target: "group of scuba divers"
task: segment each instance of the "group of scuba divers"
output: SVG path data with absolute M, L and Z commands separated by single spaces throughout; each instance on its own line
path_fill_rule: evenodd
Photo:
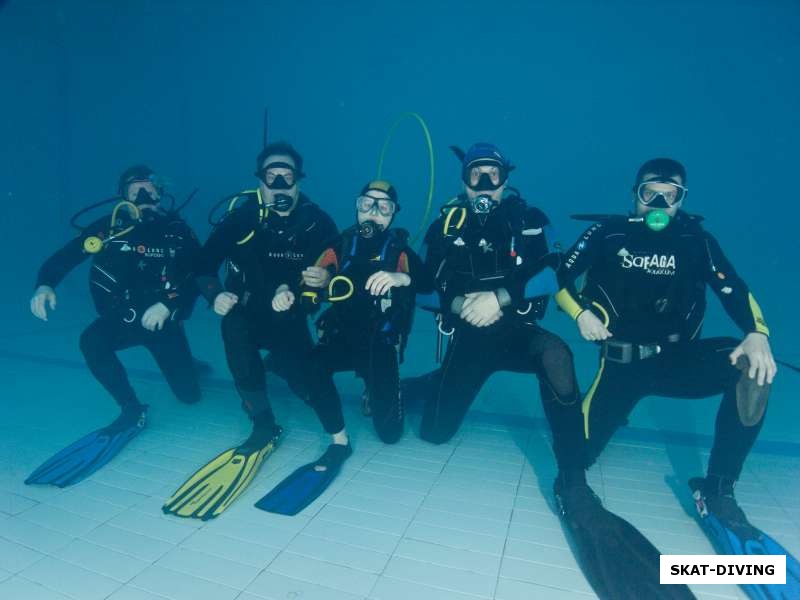
M 48 459 L 25 482 L 69 487 L 101 468 L 146 425 L 147 406 L 139 402 L 116 352 L 136 345 L 148 348 L 178 400 L 192 404 L 201 398 L 198 372 L 183 328 L 201 294 L 219 317 L 228 366 L 253 433 L 197 471 L 164 503 L 164 513 L 207 520 L 220 515 L 243 493 L 283 435 L 267 396 L 266 370 L 279 375 L 315 412 L 332 442 L 319 459 L 298 469 L 255 504 L 258 508 L 278 514 L 295 515 L 323 492 L 352 452 L 333 373 L 353 370 L 365 383 L 365 402 L 379 439 L 388 444 L 398 442 L 404 431 L 404 405 L 412 401 L 422 404 L 420 438 L 438 445 L 452 440 L 485 381 L 497 370 L 536 374 L 558 468 L 554 495 L 581 567 L 602 598 L 693 598 L 686 585 L 658 585 L 659 551 L 629 523 L 605 509 L 584 475 L 642 397 L 697 398 L 721 395 L 707 475 L 690 481 L 700 519 L 723 554 L 787 554 L 787 586 L 752 586 L 753 597 L 800 597 L 800 568 L 784 549 L 749 522 L 734 496 L 734 485 L 761 428 L 776 367 L 768 342 L 769 331 L 755 298 L 699 217 L 682 211 L 688 185 L 684 167 L 674 159 L 650 159 L 638 170 L 633 188 L 633 210 L 627 215 L 584 215 L 593 222 L 568 251 L 555 244 L 548 216 L 527 203 L 508 182 L 514 166 L 494 144 L 478 143 L 458 155 L 464 191 L 445 205 L 426 232 L 421 256 L 414 251 L 407 231 L 391 226 L 401 206 L 395 187 L 383 179 L 368 182 L 355 200 L 356 223 L 341 232 L 325 212 L 300 191 L 304 159 L 289 143 L 268 143 L 256 159 L 257 189 L 237 193 L 203 245 L 175 209 L 166 208 L 155 172 L 143 165 L 123 172 L 113 213 L 81 228 L 81 234 L 48 258 L 40 269 L 30 310 L 43 321 L 56 305 L 56 287 L 72 268 L 91 257 L 89 285 L 99 317 L 80 335 L 80 347 L 90 371 L 121 407 L 120 417 Z M 400 382 L 399 369 L 416 305 L 433 312 L 447 351 L 434 372 Z M 582 337 L 599 345 L 599 369 L 586 394 L 581 394 L 568 344 L 539 325 L 550 297 L 575 321 Z M 709 286 L 744 337 L 700 338 Z M 328 306 L 316 321 L 318 342 L 311 337 L 307 318 L 324 304 Z

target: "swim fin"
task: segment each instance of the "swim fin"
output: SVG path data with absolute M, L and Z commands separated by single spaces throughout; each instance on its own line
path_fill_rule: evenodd
M 240 446 L 226 450 L 196 472 L 166 501 L 162 508 L 163 513 L 188 518 L 198 518 L 202 520 L 209 520 L 218 516 L 238 498 L 252 481 L 264 461 L 276 448 L 282 429 L 276 426 L 269 437 L 258 442 L 252 440 L 253 436 Z
M 660 552 L 642 533 L 627 521 L 604 508 L 599 499 L 586 484 L 563 489 L 556 488 L 556 497 L 559 504 L 561 515 L 568 537 L 581 569 L 598 597 L 605 600 L 686 600 L 696 598 L 687 586 L 678 584 L 659 584 Z
M 300 467 L 278 484 L 255 504 L 256 508 L 273 513 L 291 516 L 295 515 L 304 509 L 321 495 L 338 474 L 344 461 L 353 453 L 350 445 L 331 444 L 326 451 L 318 460 Z M 325 466 L 324 470 L 317 469 Z
M 92 432 L 57 453 L 42 464 L 25 480 L 25 484 L 49 484 L 63 488 L 84 480 L 112 460 L 130 440 L 145 427 L 147 406 L 136 404 L 129 407 L 124 407 L 120 416 L 108 426 Z
M 786 584 L 739 584 L 743 591 L 753 600 L 787 600 L 800 598 L 800 562 L 775 540 L 751 524 L 730 495 L 728 504 L 736 505 L 735 509 L 723 511 L 731 514 L 734 518 L 727 518 L 712 511 L 715 500 L 710 501 L 705 488 L 706 479 L 700 477 L 690 479 L 689 484 L 702 527 L 719 553 L 729 555 L 786 555 Z

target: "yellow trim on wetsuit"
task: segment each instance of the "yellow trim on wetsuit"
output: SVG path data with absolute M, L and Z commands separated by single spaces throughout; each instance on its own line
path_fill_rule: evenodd
M 566 288 L 563 288 L 555 294 L 555 299 L 559 307 L 570 316 L 574 320 L 585 310 L 572 296 Z
M 586 310 L 575 300 L 566 288 L 562 288 L 555 296 L 555 299 L 560 308 L 575 320 Z M 610 323 L 610 317 L 605 307 L 595 301 L 592 301 L 592 306 L 598 309 L 602 317 L 604 327 L 608 327 Z
M 449 211 L 444 221 L 443 232 L 444 235 L 447 235 L 450 227 L 450 223 L 456 211 L 461 211 L 461 215 L 458 222 L 455 226 L 456 229 L 460 229 L 463 225 L 465 221 L 467 216 L 467 212 L 466 208 L 462 207 L 452 207 Z
M 750 308 L 753 316 L 756 329 L 757 332 L 770 336 L 770 331 L 767 325 L 760 307 L 753 295 L 749 292 L 748 296 Z
M 599 369 L 592 384 L 582 402 L 582 411 L 584 418 L 584 429 L 585 439 L 589 440 L 589 416 L 592 400 L 601 378 L 604 371 L 605 363 L 605 358 L 601 358 Z

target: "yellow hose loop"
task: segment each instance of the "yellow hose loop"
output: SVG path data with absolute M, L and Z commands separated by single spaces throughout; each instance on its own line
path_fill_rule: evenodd
M 139 208 L 132 202 L 123 200 L 115 205 L 111 215 L 111 225 L 112 229 L 116 224 L 116 221 L 118 213 L 121 208 L 127 208 L 131 213 L 132 218 L 135 220 L 139 220 L 141 216 L 141 212 Z
M 600 311 L 603 317 L 603 323 L 604 327 L 608 327 L 610 323 L 610 317 L 606 309 L 602 305 L 597 302 L 593 301 L 592 305 Z
M 377 179 L 383 179 L 382 173 L 385 155 L 396 130 L 401 123 L 407 118 L 411 118 L 417 121 L 422 129 L 425 138 L 428 151 L 429 163 L 429 184 L 425 212 L 420 226 L 410 240 L 409 245 L 415 245 L 419 237 L 424 233 L 432 208 L 435 178 L 435 167 L 433 146 L 430 132 L 424 120 L 418 113 L 412 112 L 402 114 L 394 123 L 389 131 L 384 142 L 379 158 L 377 172 Z
M 328 285 L 328 302 L 334 302 L 343 301 L 348 299 L 353 295 L 355 287 L 351 279 L 343 275 L 337 275 L 331 279 Z M 344 281 L 348 287 L 348 292 L 337 296 L 333 292 L 335 284 L 340 281 Z

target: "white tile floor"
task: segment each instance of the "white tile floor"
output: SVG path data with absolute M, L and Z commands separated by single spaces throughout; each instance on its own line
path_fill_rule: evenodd
M 164 516 L 159 509 L 165 498 L 198 466 L 247 435 L 248 425 L 233 391 L 217 385 L 198 406 L 184 407 L 172 399 L 164 385 L 149 378 L 133 380 L 142 400 L 151 403 L 150 425 L 113 462 L 85 482 L 66 489 L 24 486 L 23 478 L 46 457 L 89 430 L 113 419 L 113 407 L 84 369 L 49 363 L 44 378 L 33 363 L 4 357 L 0 362 L 3 404 L 15 397 L 18 405 L 4 407 L 0 435 L 0 598 L 27 600 L 357 600 L 466 600 L 485 599 L 510 600 L 592 598 L 592 593 L 567 546 L 550 498 L 554 464 L 546 433 L 542 428 L 503 425 L 485 415 L 474 414 L 451 444 L 435 447 L 419 440 L 411 427 L 398 445 L 381 445 L 356 404 L 347 405 L 347 419 L 356 451 L 328 492 L 299 516 L 283 517 L 258 511 L 251 505 L 293 469 L 319 455 L 326 444 L 311 412 L 278 384 L 272 386 L 276 412 L 286 431 L 283 442 L 242 498 L 219 519 L 205 523 Z M 685 478 L 701 472 L 706 454 L 691 446 L 627 441 L 615 442 L 590 474 L 591 483 L 608 507 L 636 524 L 664 553 L 712 553 L 706 538 L 681 505 L 672 486 L 686 500 Z M 800 457 L 755 453 L 749 460 L 737 494 L 754 522 L 776 535 L 793 552 L 800 554 L 800 477 Z M 703 599 L 744 598 L 737 587 L 701 586 L 694 591 Z

